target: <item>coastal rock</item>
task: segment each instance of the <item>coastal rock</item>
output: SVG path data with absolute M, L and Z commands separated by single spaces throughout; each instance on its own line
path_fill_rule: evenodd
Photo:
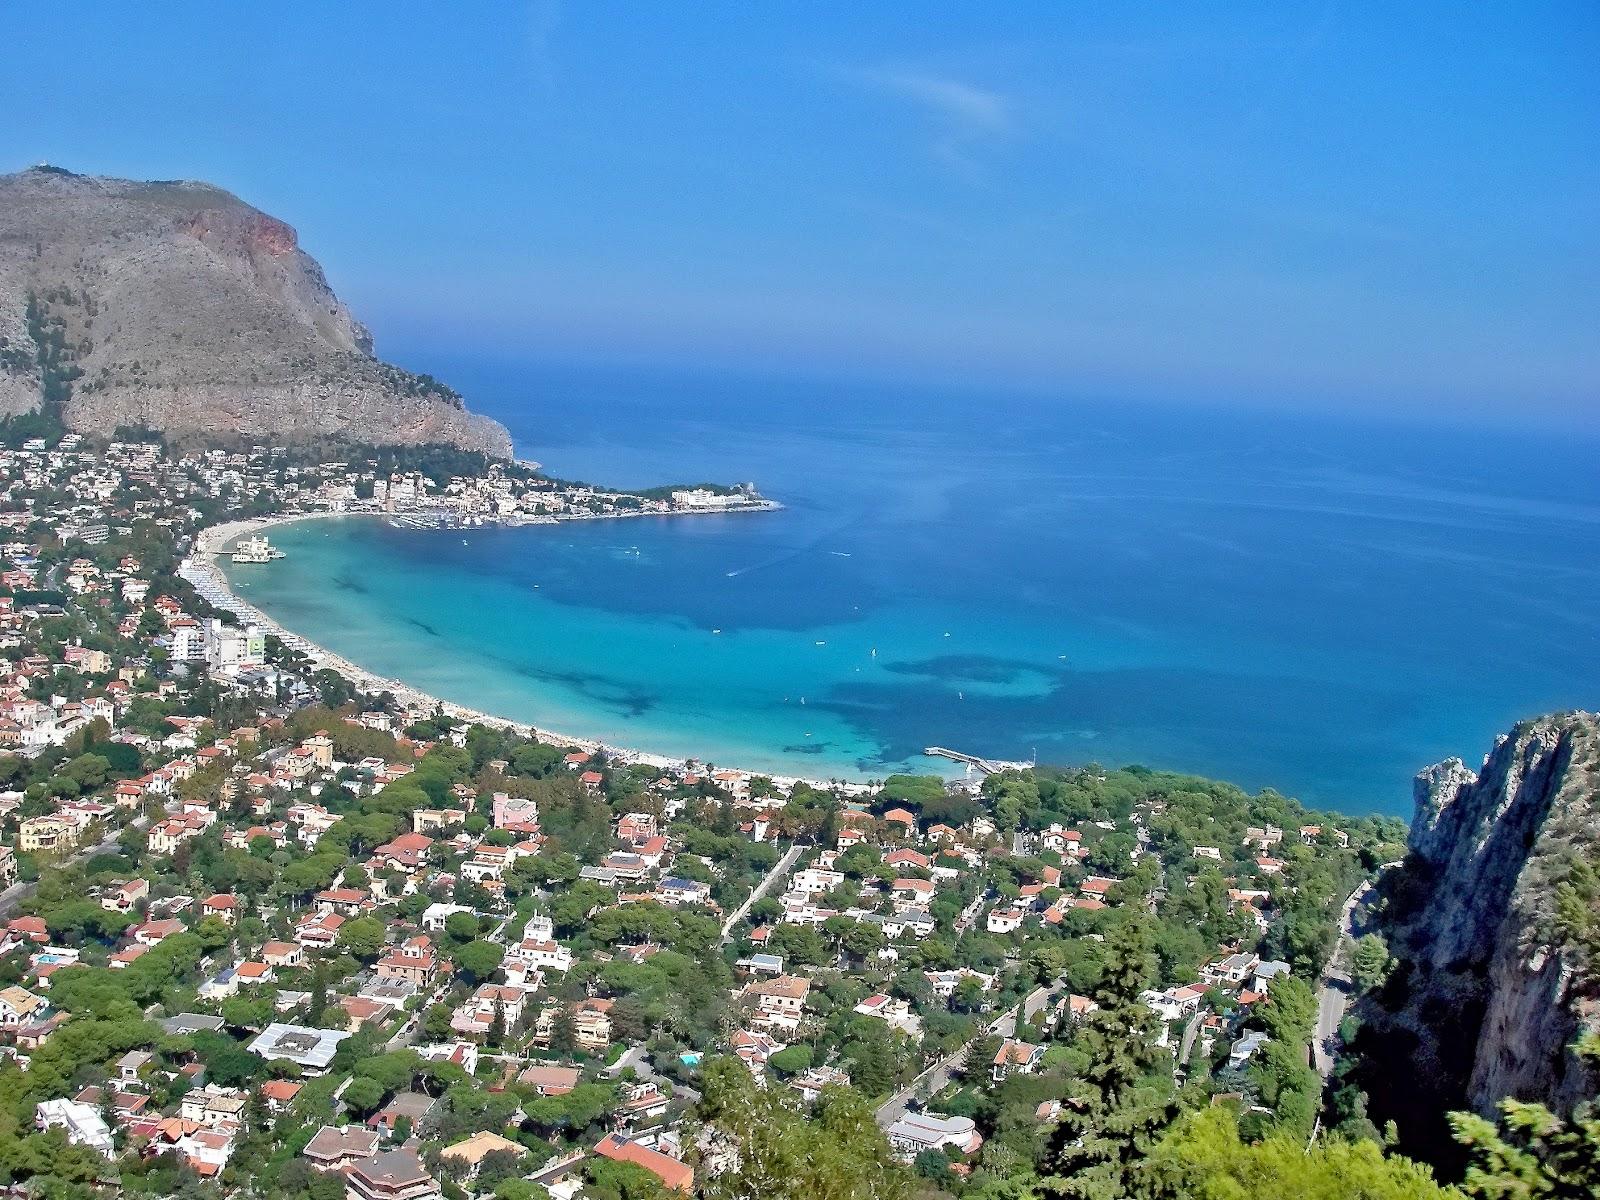
M 1499 739 L 1477 773 L 1453 758 L 1418 774 L 1407 863 L 1384 888 L 1388 896 L 1385 932 L 1402 967 L 1389 987 L 1362 1008 L 1367 1044 L 1404 1049 L 1411 1059 L 1405 1096 L 1374 1096 L 1374 1116 L 1399 1118 L 1420 1110 L 1419 1097 L 1436 1112 L 1465 1106 L 1489 1113 L 1503 1097 L 1542 1101 L 1561 1111 L 1593 1092 L 1597 1083 L 1569 1047 L 1595 1021 L 1598 981 L 1586 948 L 1567 939 L 1557 915 L 1557 896 L 1577 860 L 1600 852 L 1600 717 L 1575 711 L 1524 723 Z
M 18 413 L 51 404 L 72 429 L 109 434 L 122 425 L 149 425 L 179 442 L 271 441 L 277 444 L 332 440 L 376 444 L 446 443 L 498 457 L 510 457 L 510 437 L 498 423 L 467 411 L 459 395 L 438 381 L 374 358 L 372 337 L 331 290 L 319 265 L 301 249 L 293 227 L 208 184 L 184 181 L 139 182 L 77 175 L 49 167 L 0 176 L 0 413 Z

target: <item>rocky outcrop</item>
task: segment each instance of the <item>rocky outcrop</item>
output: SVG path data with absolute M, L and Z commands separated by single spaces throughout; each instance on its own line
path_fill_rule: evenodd
M 143 182 L 81 176 L 47 167 L 0 177 L 0 414 L 26 411 L 47 403 L 78 431 L 109 433 L 120 425 L 151 425 L 179 441 L 345 441 L 374 444 L 442 442 L 506 458 L 511 440 L 498 423 L 467 411 L 459 395 L 437 381 L 374 358 L 371 336 L 330 289 L 319 265 L 300 248 L 294 228 L 205 183 Z
M 1569 940 L 1556 900 L 1579 862 L 1600 856 L 1600 717 L 1577 711 L 1526 722 L 1500 738 L 1477 773 L 1453 759 L 1420 773 L 1415 786 L 1416 809 L 1405 866 L 1387 884 L 1386 934 L 1402 967 L 1384 990 L 1363 1008 L 1363 1040 L 1370 1054 L 1390 1059 L 1378 1069 L 1405 1084 L 1386 1097 L 1373 1090 L 1375 1117 L 1470 1107 L 1489 1113 L 1505 1097 L 1542 1101 L 1561 1111 L 1594 1092 L 1597 1083 L 1569 1048 L 1596 1019 L 1597 984 L 1586 947 Z M 1392 1055 L 1410 1057 L 1406 1069 L 1397 1071 Z

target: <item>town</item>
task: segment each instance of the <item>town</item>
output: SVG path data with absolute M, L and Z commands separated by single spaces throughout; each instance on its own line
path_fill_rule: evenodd
M 0 459 L 0 1102 L 7 1180 L 52 1179 L 92 1192 L 414 1200 L 470 1196 L 617 1199 L 692 1192 L 750 1167 L 754 1105 L 774 1122 L 849 1111 L 869 1113 L 894 1162 L 930 1194 L 1006 1195 L 1000 1185 L 1049 1173 L 1080 1113 L 1075 1101 L 1110 1022 L 1139 1023 L 1139 1076 L 1171 1103 L 1231 1105 L 1243 1130 L 1308 1138 L 1324 1113 L 1330 1037 L 1343 1011 L 1327 982 L 1353 894 L 1404 842 L 1400 821 L 1314 813 L 1281 795 L 1137 768 L 995 766 L 956 780 L 899 774 L 857 789 L 769 778 L 706 762 L 661 764 L 466 717 L 321 661 L 201 595 L 182 569 L 209 530 L 304 512 L 366 512 L 423 524 L 737 509 L 769 504 L 751 491 L 608 492 L 462 456 L 355 451 L 315 462 L 272 449 L 181 452 L 132 433 L 98 445 L 75 435 L 20 438 Z

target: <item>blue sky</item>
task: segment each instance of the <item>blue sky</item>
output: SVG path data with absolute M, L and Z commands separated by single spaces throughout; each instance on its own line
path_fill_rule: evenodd
M 1077 394 L 1239 398 L 1274 404 L 1600 423 L 1600 16 L 1594 4 L 1149 6 L 1112 4 L 406 4 L 390 0 L 273 10 L 206 4 L 11 5 L 2 9 L 0 168 L 46 160 L 88 173 L 212 179 L 292 224 L 386 346 L 739 366 L 871 377 L 1014 382 Z

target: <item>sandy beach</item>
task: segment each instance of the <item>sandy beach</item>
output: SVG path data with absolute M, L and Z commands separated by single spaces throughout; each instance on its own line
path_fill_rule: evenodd
M 455 719 L 513 731 L 551 744 L 605 755 L 666 770 L 688 770 L 691 760 L 606 744 L 598 740 L 549 730 L 448 701 L 393 678 L 378 675 L 285 627 L 234 591 L 216 558 L 240 540 L 276 527 L 311 520 L 350 520 L 380 518 L 386 514 L 309 511 L 223 523 L 202 530 L 178 572 L 209 603 L 263 629 L 311 660 L 317 667 L 334 670 L 363 692 L 377 694 L 388 691 L 407 709 L 421 713 L 440 711 Z M 823 790 L 837 789 L 847 794 L 863 794 L 871 790 L 865 783 L 826 781 L 743 770 L 748 776 L 763 775 L 785 789 L 801 782 Z M 736 766 L 718 764 L 716 769 L 742 771 Z

